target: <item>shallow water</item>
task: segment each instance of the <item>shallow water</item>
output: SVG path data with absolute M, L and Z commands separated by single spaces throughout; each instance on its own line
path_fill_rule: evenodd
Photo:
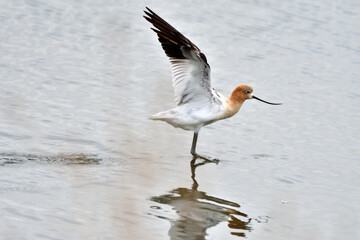
M 0 58 L 0 233 L 1 239 L 238 239 L 244 237 L 251 239 L 358 239 L 360 235 L 359 209 L 360 127 L 359 95 L 360 71 L 360 4 L 356 1 L 265 1 L 224 1 L 215 4 L 190 1 L 175 3 L 106 0 L 97 3 L 89 1 L 1 1 Z M 227 96 L 238 84 L 250 84 L 255 90 L 255 95 L 269 101 L 285 103 L 280 106 L 271 106 L 255 101 L 246 102 L 236 117 L 207 126 L 200 132 L 197 150 L 205 155 L 218 158 L 218 164 L 193 161 L 189 152 L 193 133 L 173 128 L 165 123 L 148 120 L 146 116 L 174 106 L 170 76 L 170 66 L 149 24 L 142 17 L 143 6 L 149 6 L 186 35 L 205 53 L 212 68 L 212 84 L 220 92 Z

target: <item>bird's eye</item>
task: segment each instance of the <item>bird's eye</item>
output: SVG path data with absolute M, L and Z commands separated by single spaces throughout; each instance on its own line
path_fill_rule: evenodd
M 252 92 L 250 90 L 246 90 L 246 94 L 250 94 Z

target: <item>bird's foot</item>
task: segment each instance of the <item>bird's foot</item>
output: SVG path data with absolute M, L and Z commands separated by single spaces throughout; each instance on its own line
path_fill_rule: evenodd
M 219 159 L 206 157 L 198 154 L 196 152 L 194 153 L 190 153 L 193 155 L 194 159 L 195 160 L 199 158 L 200 159 L 204 160 L 206 162 L 218 164 L 219 163 Z

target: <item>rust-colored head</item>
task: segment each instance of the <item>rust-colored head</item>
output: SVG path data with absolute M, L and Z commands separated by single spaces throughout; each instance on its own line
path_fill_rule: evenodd
M 240 85 L 234 89 L 231 95 L 230 99 L 239 103 L 243 103 L 245 100 L 250 99 L 251 99 L 253 94 L 253 88 L 247 85 Z
M 251 87 L 247 85 L 240 85 L 234 89 L 227 103 L 227 107 L 222 117 L 222 119 L 230 117 L 237 113 L 245 100 L 253 98 L 268 104 L 277 105 L 282 104 L 280 103 L 271 103 L 263 100 L 254 96 L 252 87 Z
M 282 103 L 273 103 L 265 101 L 253 95 L 253 88 L 247 85 L 239 85 L 239 86 L 235 88 L 231 95 L 230 100 L 237 103 L 242 104 L 245 100 L 249 99 L 253 99 L 252 98 L 263 102 L 268 104 L 275 105 L 279 105 Z

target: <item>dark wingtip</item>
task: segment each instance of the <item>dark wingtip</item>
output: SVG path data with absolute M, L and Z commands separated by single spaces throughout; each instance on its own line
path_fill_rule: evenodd
M 150 18 L 147 16 L 143 16 L 147 21 L 151 22 L 151 18 Z
M 143 11 L 148 15 L 150 16 L 150 15 L 157 15 L 150 9 L 151 8 L 145 7 L 147 9 Z M 146 11 L 147 10 L 147 11 Z
M 185 59 L 184 53 L 183 51 L 194 51 L 203 62 L 209 67 L 210 67 L 205 56 L 195 44 L 194 44 L 182 34 L 172 26 L 153 11 L 146 6 L 144 11 L 145 15 L 143 17 L 155 27 L 150 28 L 157 34 L 159 38 L 158 38 L 167 56 L 171 58 Z M 181 48 L 183 47 L 187 48 L 185 50 Z
M 147 6 L 146 8 L 145 6 L 146 10 L 143 10 L 143 11 L 147 16 L 151 16 L 151 11 Z

